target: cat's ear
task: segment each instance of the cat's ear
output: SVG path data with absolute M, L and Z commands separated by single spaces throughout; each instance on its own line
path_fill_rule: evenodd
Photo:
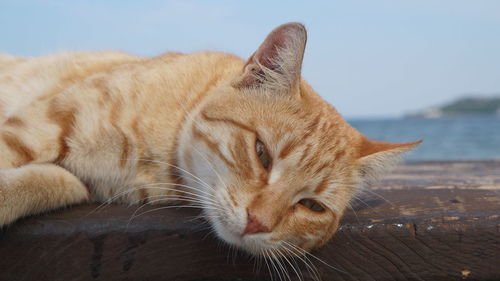
M 366 182 L 378 179 L 381 176 L 401 159 L 402 154 L 414 148 L 420 144 L 422 140 L 414 142 L 404 143 L 393 143 L 370 140 L 363 136 L 359 150 L 359 154 L 360 172 Z
M 251 87 L 253 88 L 264 87 L 271 90 L 280 91 L 288 91 L 292 90 L 297 86 L 300 79 L 301 68 L 307 37 L 306 29 L 301 23 L 287 23 L 276 28 L 271 32 L 253 55 L 249 58 L 244 67 L 243 72 L 239 78 L 233 85 L 238 88 L 243 87 Z

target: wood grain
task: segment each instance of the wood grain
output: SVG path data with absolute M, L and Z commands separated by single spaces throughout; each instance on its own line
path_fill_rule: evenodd
M 341 228 L 332 240 L 323 248 L 313 253 L 322 261 L 309 257 L 323 280 L 500 280 L 500 162 L 421 162 L 401 165 L 395 172 L 364 193 L 343 219 Z M 191 218 L 198 213 L 184 209 L 163 209 L 129 220 L 137 207 L 111 205 L 94 212 L 96 205 L 86 205 L 58 211 L 48 215 L 25 219 L 3 230 L 0 234 L 0 280 L 222 280 L 280 280 L 277 275 L 271 276 L 265 265 L 254 266 L 254 260 L 243 254 L 235 254 L 209 234 L 203 221 Z M 313 280 L 305 265 L 297 261 L 304 279 Z M 290 280 L 300 280 L 289 266 Z M 339 269 L 333 269 L 324 263 Z

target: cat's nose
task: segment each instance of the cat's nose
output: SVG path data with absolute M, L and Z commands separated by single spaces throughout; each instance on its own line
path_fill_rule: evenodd
M 270 232 L 270 229 L 262 223 L 261 223 L 257 217 L 249 213 L 248 212 L 247 219 L 247 224 L 245 229 L 243 233 L 243 235 L 262 233 Z

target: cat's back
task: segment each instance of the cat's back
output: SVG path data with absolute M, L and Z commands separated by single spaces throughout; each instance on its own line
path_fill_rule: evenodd
M 105 71 L 118 65 L 138 62 L 146 59 L 119 52 L 110 51 L 105 52 L 62 53 L 32 58 L 20 58 L 4 54 L 0 54 L 0 124 L 6 118 L 33 101 L 45 97 L 55 95 L 73 84 L 78 82 L 95 73 Z

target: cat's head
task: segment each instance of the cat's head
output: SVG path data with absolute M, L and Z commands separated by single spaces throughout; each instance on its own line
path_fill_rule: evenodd
M 295 255 L 302 249 L 310 250 L 322 245 L 331 238 L 349 201 L 358 188 L 370 177 L 378 175 L 399 155 L 419 143 L 394 144 L 369 140 L 345 122 L 335 109 L 324 101 L 300 78 L 301 67 L 306 41 L 306 30 L 302 24 L 291 23 L 280 26 L 272 31 L 235 77 L 217 88 L 192 114 L 183 129 L 179 145 L 178 162 L 185 171 L 183 177 L 187 184 L 200 190 L 197 194 L 206 215 L 218 236 L 227 242 L 254 254 L 272 254 Z

